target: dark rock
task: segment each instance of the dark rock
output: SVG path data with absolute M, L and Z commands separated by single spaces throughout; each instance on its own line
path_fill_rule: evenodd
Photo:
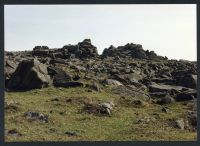
M 66 99 L 67 104 L 68 102 L 72 102 L 72 99 L 70 98 L 68 99 Z
M 197 75 L 187 74 L 189 75 L 185 75 L 181 77 L 177 77 L 176 79 L 178 80 L 176 81 L 177 85 L 186 87 L 196 89 L 197 83 Z
M 51 101 L 59 101 L 59 99 L 58 98 L 55 98 L 51 99 Z
M 77 133 L 73 131 L 66 131 L 65 134 L 69 136 L 77 136 Z
M 17 63 L 11 60 L 6 59 L 5 62 L 5 66 L 4 64 L 5 70 L 5 85 L 7 88 L 7 85 L 9 81 L 9 80 L 14 72 L 15 72 L 16 69 L 18 64 L 15 64 Z
M 129 43 L 124 46 L 118 46 L 116 49 L 114 46 L 110 46 L 108 49 L 104 49 L 102 56 L 105 57 L 118 57 L 123 58 L 128 57 L 142 59 L 164 59 L 164 57 L 158 56 L 157 55 L 155 52 L 151 51 L 151 52 L 143 50 L 143 49 L 142 45 L 138 44 L 132 44 L 134 43 L 129 44 Z
M 185 91 L 181 93 L 179 93 L 176 97 L 176 101 L 185 101 L 192 100 L 197 97 L 197 91 L 195 90 L 188 90 L 186 91 Z
M 172 85 L 175 83 L 175 80 L 171 78 L 167 77 L 163 78 L 152 78 L 154 79 L 150 80 L 156 83 L 161 83 L 165 84 Z
M 22 134 L 17 131 L 19 130 L 15 129 L 10 129 L 12 130 L 8 130 L 6 133 L 6 135 L 15 136 L 22 136 Z
M 62 111 L 58 113 L 61 115 L 64 115 L 66 113 Z
M 46 46 L 35 46 L 33 49 L 32 55 L 35 56 L 48 56 L 49 52 L 49 48 Z
M 34 60 L 25 60 L 21 62 L 13 74 L 8 83 L 8 88 L 12 89 L 19 90 L 33 89 L 46 87 L 51 84 L 50 76 L 48 74 L 47 70 L 47 66 L 44 64 L 40 63 L 37 59 L 32 59 Z
M 174 100 L 173 98 L 169 96 L 164 96 L 166 97 L 163 97 L 157 100 L 157 104 L 164 105 L 165 104 L 169 104 L 175 101 Z
M 82 78 L 78 75 L 75 75 L 73 78 L 74 81 L 76 81 Z
M 87 39 L 83 40 L 84 41 L 77 43 L 79 44 L 74 46 L 70 45 L 67 45 L 62 48 L 63 50 L 67 50 L 68 57 L 71 55 L 69 54 L 73 54 L 76 56 L 74 57 L 81 58 L 90 58 L 98 56 L 97 49 L 96 47 L 91 44 L 91 40 L 90 39 Z
M 178 77 L 191 74 L 191 70 L 187 69 L 183 69 L 179 70 L 174 70 L 171 74 L 176 77 Z
M 48 123 L 48 115 L 45 115 L 41 113 L 35 112 L 33 112 L 29 111 L 31 112 L 26 112 L 24 115 L 25 117 L 32 120 L 36 120 L 46 123 Z
M 54 67 L 48 67 L 48 71 L 49 75 L 51 75 L 53 78 L 53 82 L 54 86 L 58 87 L 61 86 L 59 87 L 66 86 L 64 85 L 70 81 L 72 81 L 72 77 L 71 75 L 60 68 Z

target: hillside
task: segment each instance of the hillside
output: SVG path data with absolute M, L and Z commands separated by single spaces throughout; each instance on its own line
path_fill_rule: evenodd
M 6 80 L 5 107 L 5 141 L 12 141 L 100 141 L 104 140 L 109 141 L 127 141 L 138 140 L 142 141 L 151 140 L 155 141 L 162 140 L 187 140 L 189 141 L 197 139 L 197 92 L 196 88 L 197 84 L 197 63 L 184 60 L 170 60 L 166 57 L 160 56 L 153 51 L 144 50 L 142 45 L 133 43 L 122 46 L 114 47 L 112 45 L 104 50 L 102 55 L 99 55 L 96 47 L 92 44 L 90 39 L 86 39 L 75 45 L 66 45 L 61 48 L 49 48 L 46 46 L 36 46 L 33 51 L 11 52 L 5 52 L 5 76 Z

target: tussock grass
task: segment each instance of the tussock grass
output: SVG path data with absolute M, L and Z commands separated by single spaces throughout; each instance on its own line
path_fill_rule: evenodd
M 125 106 L 119 102 L 120 96 L 112 93 L 110 87 L 106 88 L 101 92 L 88 92 L 86 88 L 56 88 L 50 87 L 48 88 L 40 89 L 23 92 L 7 92 L 5 95 L 5 102 L 13 102 L 14 105 L 18 107 L 17 110 L 5 110 L 5 130 L 17 129 L 23 136 L 5 136 L 5 141 L 72 141 L 136 141 L 158 141 L 163 140 L 167 141 L 186 140 L 192 141 L 197 139 L 197 133 L 186 130 L 181 130 L 171 127 L 166 121 L 170 119 L 182 117 L 187 109 L 185 106 L 180 103 L 175 103 L 168 105 L 172 113 L 165 113 L 161 111 L 162 106 L 154 104 L 150 104 L 149 106 L 143 108 L 139 108 L 132 106 Z M 104 101 L 114 101 L 115 106 L 111 117 L 107 116 L 98 116 L 86 113 L 81 111 L 85 103 L 103 102 Z M 29 121 L 22 115 L 28 111 L 35 111 L 49 115 L 49 123 L 44 123 L 37 121 Z M 146 124 L 137 123 L 138 119 L 146 116 L 155 117 L 157 122 L 151 122 L 145 125 Z M 69 136 L 63 133 L 67 131 L 73 131 L 77 133 L 77 136 Z

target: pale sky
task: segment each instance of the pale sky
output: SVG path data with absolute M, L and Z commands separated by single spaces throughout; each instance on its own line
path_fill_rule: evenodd
M 170 59 L 185 59 L 193 61 L 197 60 L 197 53 L 196 10 L 196 4 L 156 5 L 153 4 L 149 5 L 137 5 L 131 4 L 133 5 L 5 5 L 5 51 L 32 50 L 34 46 L 41 45 L 49 46 L 51 48 L 60 48 L 67 44 L 76 44 L 86 38 L 91 38 L 92 44 L 96 46 L 100 55 L 102 53 L 103 49 L 108 48 L 111 44 L 115 46 L 124 45 L 128 43 L 134 43 L 143 45 L 144 50 L 153 50 L 159 55 L 166 56 Z

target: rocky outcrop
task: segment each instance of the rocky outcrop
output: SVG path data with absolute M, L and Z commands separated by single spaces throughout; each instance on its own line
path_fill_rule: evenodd
M 110 47 L 105 49 L 103 52 L 102 56 L 105 57 L 114 57 L 118 56 L 124 58 L 124 57 L 128 57 L 142 59 L 168 59 L 157 55 L 154 51 L 147 51 L 149 50 L 145 51 L 142 46 L 143 45 L 130 43 L 127 44 L 125 46 L 121 46 L 117 47 L 117 48 L 111 45 Z
M 95 82 L 104 85 L 102 86 L 109 85 L 119 86 L 119 91 L 125 93 L 136 94 L 130 90 L 147 91 L 147 94 L 149 94 L 151 98 L 165 97 L 167 95 L 176 96 L 178 101 L 180 96 L 185 98 L 186 96 L 191 99 L 184 91 L 191 88 L 196 90 L 197 82 L 197 66 L 196 62 L 185 61 L 169 60 L 165 57 L 159 56 L 154 52 L 143 49 L 142 45 L 132 43 L 117 47 L 111 46 L 103 51 L 103 54 L 99 56 L 97 52 L 97 48 L 92 44 L 90 39 L 86 39 L 75 45 L 66 45 L 61 48 L 53 49 L 46 46 L 36 46 L 33 51 L 13 52 L 5 52 L 5 65 L 6 87 L 13 89 L 30 89 L 46 87 L 52 83 L 53 86 L 60 87 L 82 87 L 86 84 Z M 125 89 L 130 87 L 132 89 Z M 183 92 L 184 95 L 180 94 Z
M 93 45 L 92 44 L 90 39 L 86 39 L 82 41 L 75 45 L 66 45 L 61 48 L 55 49 L 50 49 L 46 46 L 38 46 L 34 47 L 33 52 L 32 50 L 32 55 L 34 56 L 38 56 L 49 57 L 53 59 L 57 59 L 59 58 L 64 59 L 79 58 L 81 59 L 86 58 L 90 58 L 97 57 L 98 55 L 97 48 Z

